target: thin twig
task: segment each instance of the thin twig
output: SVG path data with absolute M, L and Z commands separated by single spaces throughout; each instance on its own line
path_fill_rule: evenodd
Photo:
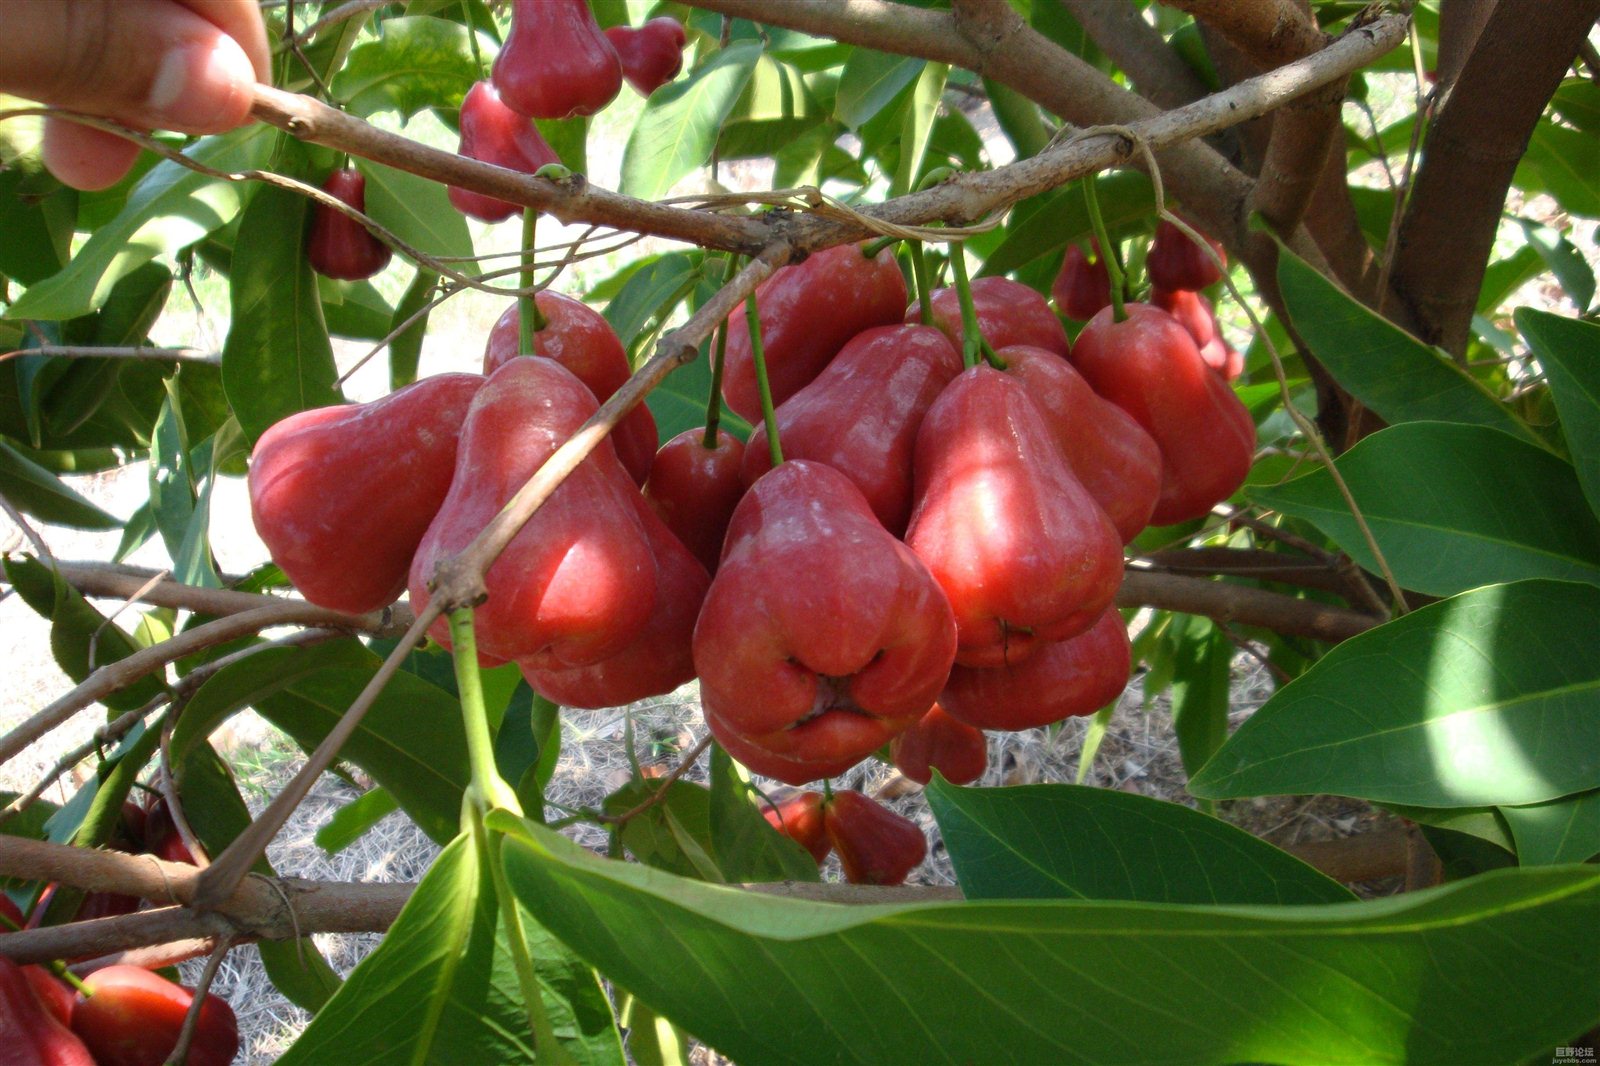
M 668 773 L 657 780 L 653 791 L 645 800 L 621 814 L 612 815 L 596 812 L 597 819 L 604 824 L 625 825 L 634 818 L 652 808 L 665 799 L 670 786 L 688 770 L 710 746 L 713 737 L 708 733 L 690 749 L 679 763 Z
M 0 492 L 0 506 L 23 535 L 34 547 L 42 559 L 53 565 L 54 557 L 47 543 L 42 536 L 4 494 Z
M 218 939 L 205 965 L 194 989 L 193 997 L 175 1045 L 168 1058 L 170 1066 L 185 1066 L 188 1060 L 188 1054 L 197 1029 L 201 1013 L 220 964 L 234 944 L 234 938 L 225 936 Z
M 118 346 L 104 347 L 65 345 L 42 345 L 37 347 L 0 353 L 0 362 L 26 355 L 38 355 L 56 358 L 99 358 L 159 362 L 198 363 L 209 365 L 220 365 L 222 359 L 218 353 L 192 348 L 169 348 L 145 346 Z

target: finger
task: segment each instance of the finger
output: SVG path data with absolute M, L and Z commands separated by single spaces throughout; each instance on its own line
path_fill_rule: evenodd
M 271 84 L 271 53 L 257 0 L 177 0 L 183 5 L 213 24 L 237 42 L 250 60 L 257 81 Z
M 51 117 L 46 119 L 41 152 L 46 167 L 62 182 L 80 190 L 91 191 L 106 188 L 116 183 L 129 171 L 140 151 L 139 146 L 118 136 L 64 119 Z
M 136 125 L 196 133 L 219 133 L 247 120 L 256 72 L 243 47 L 213 22 L 170 0 L 77 0 L 71 3 L 0 0 L 0 25 L 0 88 L 51 105 L 103 115 Z

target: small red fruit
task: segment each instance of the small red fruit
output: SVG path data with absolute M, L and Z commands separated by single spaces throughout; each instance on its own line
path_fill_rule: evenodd
M 623 69 L 615 48 L 599 28 L 585 0 L 514 0 L 511 30 L 494 63 L 491 77 L 507 107 L 529 118 L 559 119 L 596 114 L 613 100 L 621 88 Z
M 1068 318 L 1079 321 L 1086 321 L 1111 304 L 1110 277 L 1097 243 L 1093 242 L 1094 259 L 1089 259 L 1078 245 L 1072 244 L 1067 247 L 1062 267 L 1052 285 L 1052 295 L 1060 312 Z
M 117 964 L 100 969 L 85 978 L 87 998 L 79 1000 L 73 1010 L 72 1029 L 90 1049 L 98 1066 L 162 1066 L 175 1047 L 194 993 L 141 967 Z M 213 994 L 205 996 L 187 1059 L 188 1066 L 229 1066 L 239 1049 L 237 1022 L 229 1003 Z
M 1043 296 L 1030 287 L 1004 277 L 993 276 L 974 279 L 970 286 L 980 334 L 995 349 L 1015 345 L 1029 345 L 1046 349 L 1063 357 L 1069 356 L 1070 344 L 1065 330 Z M 931 295 L 934 325 L 945 333 L 959 350 L 965 337 L 958 291 L 954 288 L 936 289 Z M 919 321 L 920 307 L 914 304 L 905 314 L 907 323 Z
M 846 880 L 854 884 L 897 885 L 927 856 L 927 842 L 921 831 L 914 823 L 882 806 L 860 791 L 836 791 L 824 811 L 825 830 L 839 856 Z
M 22 967 L 0 955 L 0 1066 L 96 1066 L 96 1062 L 82 1041 L 64 1026 L 38 998 Z
M 1170 222 L 1164 220 L 1159 223 L 1146 260 L 1146 268 L 1153 285 L 1168 290 L 1200 290 L 1218 282 L 1222 275 L 1217 266 L 1201 247 Z M 1206 241 L 1225 266 L 1227 261 L 1225 251 L 1220 243 L 1207 237 Z
M 824 862 L 833 845 L 825 832 L 822 795 L 814 791 L 801 791 L 780 800 L 774 805 L 764 806 L 762 812 L 767 821 L 777 830 L 805 848 L 819 865 Z
M 39 965 L 22 966 L 23 973 L 43 1006 L 62 1026 L 69 1026 L 76 996 L 74 990 L 44 967 Z
M 531 120 L 506 106 L 491 82 L 479 81 L 466 93 L 460 112 L 460 155 L 506 168 L 532 174 L 544 165 L 559 162 L 559 157 L 544 140 Z M 450 202 L 465 215 L 489 223 L 496 223 L 522 213 L 522 207 L 517 204 L 451 185 L 448 191 Z
M 603 32 L 618 54 L 625 79 L 641 96 L 648 96 L 658 88 L 674 79 L 682 69 L 683 61 L 682 53 L 686 40 L 685 28 L 673 17 L 657 17 L 639 27 L 613 26 Z
M 374 276 L 387 265 L 391 257 L 390 248 L 354 219 L 332 208 L 319 204 L 314 208 L 307 248 L 307 257 L 313 269 L 324 276 L 342 280 L 360 280 Z M 353 167 L 332 172 L 323 185 L 323 191 L 360 212 L 365 212 L 365 176 Z
M 949 781 L 956 784 L 967 784 L 979 778 L 987 768 L 987 741 L 982 731 L 951 716 L 936 703 L 920 720 L 893 740 L 890 748 L 891 762 L 908 778 L 926 786 L 931 781 L 931 770 L 936 769 Z
M 717 569 L 728 524 L 745 488 L 740 475 L 745 446 L 742 441 L 719 428 L 714 448 L 705 447 L 703 429 L 693 428 L 673 437 L 657 452 L 643 493 L 665 524 L 714 577 Z

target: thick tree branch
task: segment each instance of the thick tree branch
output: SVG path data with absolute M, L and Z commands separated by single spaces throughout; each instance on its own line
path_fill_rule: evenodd
M 1393 287 L 1413 316 L 1419 337 L 1458 356 L 1465 352 L 1475 306 L 1509 186 L 1536 124 L 1600 11 L 1600 0 L 1563 0 L 1557 3 L 1498 3 L 1425 140 L 1423 158 L 1400 227 L 1392 278 Z
M 1106 2 L 1102 0 L 1059 0 L 1062 6 L 1077 20 L 1097 46 L 1132 80 L 1139 93 L 1159 108 L 1169 109 L 1181 106 L 1207 95 L 1208 87 L 1167 43 L 1160 33 L 1144 19 L 1139 8 L 1130 2 Z
M 1435 90 L 1442 98 L 1447 97 L 1479 40 L 1496 6 L 1497 0 L 1456 0 L 1441 6 L 1437 58 Z
M 1120 607 L 1146 606 L 1206 616 L 1215 620 L 1262 627 L 1284 635 L 1301 636 L 1329 642 L 1340 642 L 1381 624 L 1383 620 L 1356 611 L 1255 588 L 1182 575 L 1129 569 L 1115 600 Z

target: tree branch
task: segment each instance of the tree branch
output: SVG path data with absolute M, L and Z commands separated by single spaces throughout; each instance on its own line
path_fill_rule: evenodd
M 1413 316 L 1419 337 L 1458 356 L 1464 353 L 1470 334 L 1471 320 L 1508 189 L 1535 126 L 1600 11 L 1600 0 L 1566 0 L 1560 3 L 1498 3 L 1426 139 L 1421 165 L 1400 226 L 1391 284 Z
M 1158 30 L 1145 21 L 1139 8 L 1130 2 L 1105 2 L 1101 0 L 1058 0 L 1079 23 L 1098 47 L 1132 80 L 1139 93 L 1160 109 L 1180 107 L 1208 94 L 1207 86 L 1167 43 Z
M 1284 635 L 1301 636 L 1329 642 L 1340 642 L 1381 624 L 1382 619 L 1345 608 L 1323 604 L 1257 588 L 1180 575 L 1128 569 L 1115 601 L 1119 607 L 1146 606 L 1200 615 L 1221 621 L 1262 627 Z

